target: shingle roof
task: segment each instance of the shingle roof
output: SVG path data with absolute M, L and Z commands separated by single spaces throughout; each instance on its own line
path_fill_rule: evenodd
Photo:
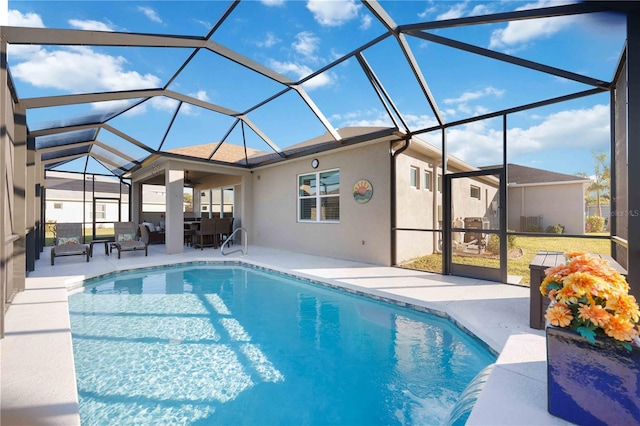
M 551 171 L 513 164 L 508 164 L 508 183 L 511 184 L 547 183 L 568 182 L 575 181 L 576 183 L 582 181 L 588 181 L 589 179 L 584 177 L 573 175 L 559 173 Z
M 245 156 L 245 147 L 229 143 L 223 143 L 217 150 L 212 158 L 212 160 L 234 163 L 244 162 Z M 211 154 L 218 145 L 218 143 L 209 143 L 207 144 L 197 145 L 167 150 L 166 152 L 199 158 L 208 159 Z M 266 155 L 270 153 L 250 148 L 246 148 L 246 155 L 250 158 L 260 155 Z

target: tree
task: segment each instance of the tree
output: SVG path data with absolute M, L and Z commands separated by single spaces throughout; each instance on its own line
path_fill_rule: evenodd
M 595 194 L 596 210 L 596 216 L 602 216 L 601 211 L 601 203 L 603 199 L 609 199 L 610 185 L 610 167 L 607 160 L 607 154 L 601 151 L 594 151 L 592 154 L 594 161 L 594 173 L 591 177 L 584 172 L 577 173 L 578 176 L 587 177 L 593 181 L 587 189 L 586 199 L 589 200 L 589 194 Z
M 187 212 L 193 212 L 193 198 L 192 194 L 188 193 L 184 193 L 183 198 L 184 211 Z

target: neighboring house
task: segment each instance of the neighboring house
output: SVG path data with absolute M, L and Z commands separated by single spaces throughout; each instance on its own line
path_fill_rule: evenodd
M 120 207 L 123 220 L 128 220 L 128 213 L 129 209 L 128 202 L 129 191 L 128 186 L 120 184 L 117 179 L 105 176 L 86 175 L 88 180 L 83 180 L 83 174 L 48 171 L 45 182 L 46 192 L 45 218 L 46 222 L 69 223 L 85 222 L 92 223 L 95 209 L 95 218 L 97 222 L 119 221 L 118 208 L 118 201 L 121 191 L 123 200 Z
M 587 178 L 571 175 L 558 173 L 545 170 L 512 164 L 508 164 L 508 228 L 516 231 L 527 232 L 527 225 L 538 225 L 544 228 L 558 224 L 565 227 L 565 233 L 572 234 L 583 234 L 585 230 L 585 191 L 592 181 Z

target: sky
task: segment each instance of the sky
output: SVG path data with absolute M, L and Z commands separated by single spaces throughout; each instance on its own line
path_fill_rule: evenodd
M 350 0 L 320 0 L 298 1 L 264 0 L 242 2 L 216 31 L 212 40 L 294 80 L 300 80 L 386 32 L 384 28 L 361 3 Z M 9 45 L 9 68 L 20 98 L 163 87 L 193 51 L 185 49 L 35 46 Z M 414 37 L 406 38 L 446 123 L 592 88 L 584 84 L 493 60 Z M 606 13 L 431 30 L 434 34 L 611 82 L 624 45 L 626 27 L 622 17 Z M 205 36 L 228 8 L 229 1 L 8 1 L 8 13 L 0 22 L 16 26 Z M 607 93 L 508 115 L 508 162 L 571 174 L 593 171 L 592 152 L 609 152 L 609 97 Z M 164 136 L 178 103 L 174 99 L 160 97 L 144 103 L 111 121 L 111 125 L 155 149 L 167 149 L 226 140 L 241 145 L 244 137 L 249 147 L 270 151 L 269 145 L 247 128 L 236 127 L 228 134 L 234 119 L 191 105 L 182 106 L 168 135 Z M 280 84 L 249 71 L 203 49 L 171 83 L 169 89 L 237 111 L 244 111 L 284 90 Z M 393 125 L 357 60 L 351 58 L 304 82 L 304 89 L 334 127 Z M 413 132 L 436 125 L 436 119 L 394 39 L 389 37 L 365 50 L 363 55 Z M 383 1 L 379 2 L 398 25 L 558 5 L 565 1 Z M 326 130 L 295 94 L 289 92 L 247 115 L 280 149 L 323 134 Z M 449 152 L 475 166 L 497 165 L 502 159 L 502 118 L 453 127 L 447 133 Z M 66 107 L 28 110 L 28 124 L 31 129 L 44 128 L 51 122 L 91 114 L 105 114 L 125 106 L 125 100 Z M 148 153 L 108 132 L 100 132 L 100 140 L 137 160 Z M 439 145 L 440 134 L 423 134 L 421 138 Z

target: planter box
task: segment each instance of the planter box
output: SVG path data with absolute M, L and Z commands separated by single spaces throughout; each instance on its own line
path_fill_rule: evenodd
M 618 346 L 610 339 L 599 339 L 594 346 L 576 332 L 547 325 L 548 405 L 548 411 L 553 415 L 580 425 L 625 425 L 640 424 L 640 349 L 636 348 L 630 352 Z

